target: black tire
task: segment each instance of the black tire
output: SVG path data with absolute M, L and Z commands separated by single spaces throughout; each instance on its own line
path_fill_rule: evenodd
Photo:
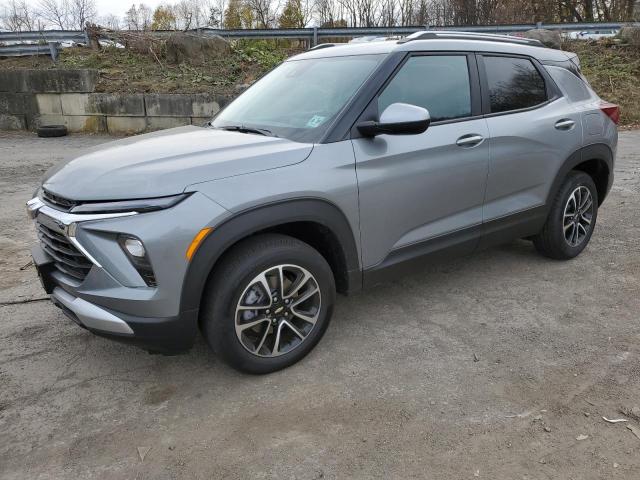
M 66 126 L 62 125 L 49 125 L 45 126 L 41 126 L 37 128 L 37 135 L 42 138 L 62 137 L 67 135 L 67 130 Z
M 546 222 L 541 232 L 533 238 L 534 245 L 540 253 L 550 258 L 561 260 L 572 259 L 582 252 L 588 243 L 595 228 L 598 210 L 598 194 L 593 179 L 586 173 L 579 171 L 571 171 L 561 186 L 554 199 Z M 570 238 L 573 231 L 571 224 L 565 231 L 565 225 L 572 223 L 574 219 L 565 216 L 565 207 L 569 213 L 573 210 L 567 206 L 572 193 L 580 187 L 587 188 L 591 196 L 592 207 L 590 220 L 590 224 L 583 228 L 586 232 L 577 245 L 571 245 L 571 239 L 565 238 L 565 232 Z
M 265 374 L 285 368 L 299 361 L 311 351 L 323 336 L 331 318 L 335 301 L 335 283 L 331 268 L 323 257 L 309 245 L 294 238 L 278 234 L 264 234 L 248 238 L 232 248 L 215 268 L 214 272 L 205 289 L 200 320 L 204 336 L 215 353 L 224 361 L 237 370 L 255 374 Z M 243 322 L 241 311 L 235 312 L 241 299 L 245 305 L 249 289 L 257 276 L 279 265 L 289 265 L 301 267 L 313 276 L 308 287 L 313 290 L 318 286 L 320 303 L 316 311 L 317 319 L 304 339 L 289 351 L 278 356 L 260 356 L 249 351 L 240 338 L 249 343 L 243 334 L 236 334 L 236 322 Z M 272 338 L 277 326 L 267 321 L 256 328 L 259 332 L 256 337 Z M 278 288 L 273 288 L 270 293 L 274 297 L 268 301 L 277 307 L 274 299 Z M 277 322 L 275 312 L 271 312 L 271 316 L 263 315 L 269 318 L 274 317 L 270 322 Z M 255 319 L 268 310 L 253 313 Z M 294 313 L 288 313 L 290 321 L 294 320 Z M 264 339 L 264 349 L 269 350 Z M 288 288 L 293 289 L 293 281 Z M 259 288 L 262 293 L 266 290 Z

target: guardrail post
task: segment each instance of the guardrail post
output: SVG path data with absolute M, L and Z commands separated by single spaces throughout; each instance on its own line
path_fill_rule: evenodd
M 313 34 L 312 43 L 311 47 L 315 47 L 318 43 L 318 28 L 319 27 L 315 26 L 313 28 Z
M 59 47 L 60 43 L 58 42 L 48 42 L 50 53 L 53 63 L 57 62 L 58 57 L 59 53 Z

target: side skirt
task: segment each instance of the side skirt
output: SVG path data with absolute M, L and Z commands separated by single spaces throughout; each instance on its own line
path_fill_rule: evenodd
M 548 210 L 546 206 L 539 206 L 490 221 L 481 225 L 471 227 L 391 251 L 387 257 L 379 264 L 364 270 L 363 275 L 363 287 L 368 288 L 404 276 L 421 271 L 428 265 L 471 254 L 475 251 L 506 243 L 516 239 L 534 235 L 540 231 L 546 219 Z

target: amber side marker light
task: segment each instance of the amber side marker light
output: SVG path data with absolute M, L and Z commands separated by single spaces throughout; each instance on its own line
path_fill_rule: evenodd
M 193 239 L 186 252 L 186 258 L 190 261 L 201 243 L 206 237 L 213 229 L 212 227 L 208 227 L 199 231 L 197 235 Z

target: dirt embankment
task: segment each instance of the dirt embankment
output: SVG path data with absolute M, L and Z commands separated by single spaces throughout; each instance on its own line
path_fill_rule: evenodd
M 107 47 L 97 52 L 86 48 L 74 48 L 64 49 L 56 66 L 45 56 L 0 59 L 0 69 L 40 68 L 44 69 L 61 68 L 97 68 L 100 76 L 96 91 L 112 93 L 213 93 L 231 96 L 239 91 L 237 87 L 254 81 L 286 58 L 302 51 L 302 47 L 286 40 L 272 41 L 244 41 L 232 42 L 224 54 L 217 53 L 200 57 L 197 62 L 176 61 L 177 57 L 166 50 L 166 45 L 148 47 L 133 43 L 124 48 Z M 621 125 L 627 127 L 640 127 L 640 48 L 607 39 L 599 42 L 571 41 L 564 43 L 563 49 L 576 52 L 580 57 L 584 74 L 601 97 L 621 105 Z

